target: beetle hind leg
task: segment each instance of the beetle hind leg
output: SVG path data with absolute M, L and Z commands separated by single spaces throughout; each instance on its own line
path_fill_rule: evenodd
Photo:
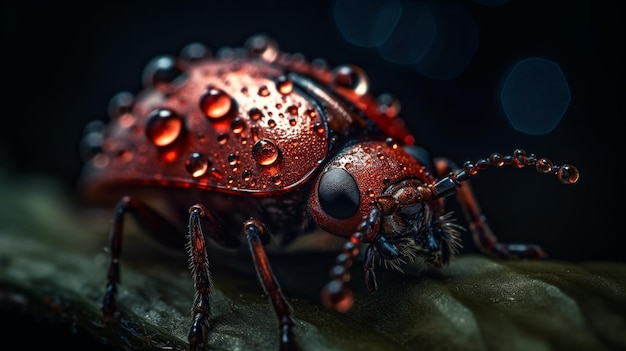
M 474 242 L 480 251 L 490 256 L 500 258 L 546 258 L 548 254 L 539 246 L 534 244 L 516 243 L 501 243 L 493 233 L 487 222 L 479 206 L 475 196 L 468 181 L 464 181 L 457 189 L 457 198 L 460 205 L 469 224 L 469 228 L 472 233 Z M 444 176 L 458 168 L 452 161 L 441 158 L 435 159 L 435 166 L 438 176 Z
M 117 287 L 120 282 L 120 261 L 123 237 L 124 219 L 126 214 L 132 215 L 141 228 L 149 235 L 155 239 L 174 247 L 177 246 L 183 247 L 184 243 L 181 229 L 174 225 L 157 212 L 144 203 L 128 196 L 123 196 L 118 202 L 116 206 L 112 222 L 109 242 L 111 260 L 108 268 L 106 289 L 102 302 L 102 310 L 105 323 L 110 323 L 116 310 L 115 297 L 117 291 Z

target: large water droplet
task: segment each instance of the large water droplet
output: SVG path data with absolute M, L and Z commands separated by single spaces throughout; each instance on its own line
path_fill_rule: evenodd
M 162 108 L 164 109 L 156 109 L 148 116 L 146 124 L 146 135 L 151 142 L 157 146 L 161 147 L 170 145 L 178 138 L 182 131 L 183 127 L 183 122 L 182 117 L 172 110 Z
M 333 86 L 337 86 L 354 91 L 357 95 L 363 95 L 367 93 L 369 86 L 368 78 L 364 71 L 360 67 L 353 65 L 341 65 L 334 69 L 331 74 L 331 83 Z
M 209 87 L 205 93 L 201 96 L 199 101 L 200 109 L 204 112 L 207 117 L 214 119 L 220 118 L 225 116 L 232 108 L 234 104 L 232 98 L 228 94 L 221 90 L 213 87 Z
M 185 163 L 185 167 L 188 172 L 194 177 L 200 177 L 206 173 L 211 164 L 209 160 L 203 155 L 201 153 L 195 152 L 190 155 L 187 159 Z
M 255 160 L 258 164 L 267 166 L 273 164 L 278 158 L 280 153 L 279 149 L 271 140 L 267 139 L 259 139 L 253 146 L 252 151 L 252 155 Z

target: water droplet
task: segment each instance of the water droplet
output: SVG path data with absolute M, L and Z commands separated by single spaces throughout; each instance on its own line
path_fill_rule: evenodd
M 368 77 L 362 69 L 354 65 L 341 65 L 334 69 L 331 74 L 331 85 L 340 87 L 351 90 L 358 95 L 363 95 L 367 93 L 369 86 Z
M 290 80 L 285 76 L 280 76 L 275 80 L 277 90 L 281 93 L 281 94 L 286 95 L 290 94 L 293 90 L 293 84 L 291 80 Z
M 255 107 L 255 108 L 250 109 L 248 113 L 250 118 L 255 121 L 258 120 L 263 117 L 263 114 L 261 110 Z
M 106 155 L 101 153 L 96 155 L 95 155 L 93 159 L 92 160 L 93 165 L 97 168 L 106 168 L 109 162 L 109 157 Z
M 120 115 L 117 121 L 121 128 L 128 128 L 134 125 L 136 119 L 134 115 L 130 113 L 123 113 L 125 114 Z
M 245 181 L 249 181 L 251 179 L 252 173 L 250 170 L 246 169 L 242 171 L 242 179 Z
M 504 164 L 504 158 L 502 154 L 498 153 L 493 153 L 489 158 L 489 164 L 497 167 L 502 167 Z
M 203 59 L 210 58 L 212 55 L 211 51 L 203 44 L 197 42 L 193 42 L 188 44 L 181 50 L 180 57 L 184 60 L 188 62 L 195 62 Z
M 297 122 L 296 119 L 291 118 L 290 120 L 289 118 L 289 124 L 292 126 L 296 126 Z
M 108 106 L 108 112 L 110 117 L 114 118 L 130 112 L 134 103 L 134 96 L 132 93 L 123 91 L 116 94 L 110 99 Z
M 275 105 L 276 109 L 281 109 L 282 108 L 282 104 L 280 103 L 278 103 Z
M 562 165 L 557 172 L 557 176 L 560 182 L 561 182 L 565 184 L 573 184 L 577 182 L 579 178 L 579 172 L 578 170 L 575 166 L 567 164 Z
M 255 160 L 258 164 L 267 166 L 272 164 L 278 159 L 280 152 L 278 148 L 271 140 L 267 139 L 260 139 L 253 145 L 252 150 L 252 155 Z
M 314 130 L 319 134 L 323 134 L 325 131 L 323 124 L 319 122 L 316 122 L 314 125 Z
M 243 87 L 242 89 L 241 87 L 241 93 L 247 96 L 248 96 L 248 89 L 247 87 Z
M 151 60 L 146 66 L 143 72 L 142 79 L 144 86 L 158 86 L 171 83 L 174 80 L 181 75 L 182 71 L 178 68 L 175 57 L 168 55 L 161 55 L 163 56 L 158 56 Z
M 387 138 L 385 141 L 387 145 L 391 147 L 393 149 L 397 149 L 399 146 L 397 142 L 392 138 Z
M 538 172 L 543 173 L 548 173 L 550 172 L 553 165 L 551 160 L 550 160 L 546 158 L 541 158 L 543 159 L 539 159 L 536 163 L 536 168 Z
M 260 87 L 259 86 L 258 95 L 262 97 L 266 97 L 270 95 L 270 92 L 266 85 L 264 85 Z
M 162 108 L 164 109 L 156 109 L 148 116 L 146 124 L 146 134 L 149 140 L 154 144 L 161 147 L 170 145 L 178 138 L 182 131 L 183 125 L 182 117 L 172 110 Z
M 315 110 L 311 109 L 307 109 L 304 114 L 306 116 L 307 116 L 312 119 L 317 117 L 317 112 Z
M 197 152 L 193 152 L 187 159 L 185 163 L 185 167 L 188 172 L 194 177 L 199 177 L 204 175 L 207 171 L 211 164 L 209 160 L 205 156 Z
M 219 135 L 218 133 L 217 140 L 218 144 L 223 145 L 227 143 L 228 139 L 228 134 L 226 133 L 220 133 Z
M 377 99 L 378 109 L 379 113 L 389 118 L 395 118 L 399 114 L 400 110 L 400 104 L 399 100 L 395 97 L 389 94 L 381 94 Z
M 280 174 L 275 174 L 271 176 L 271 179 L 273 184 L 278 186 L 279 185 L 282 183 L 282 178 Z
M 117 153 L 117 157 L 125 163 L 126 163 L 130 162 L 133 158 L 134 157 L 134 153 L 131 150 L 127 149 L 119 149 Z
M 276 122 L 272 119 L 268 120 L 268 125 L 270 128 L 274 128 L 276 126 Z
M 214 167 L 211 167 L 210 170 L 210 175 L 218 179 L 223 179 L 223 174 L 218 170 Z
M 234 104 L 232 98 L 228 94 L 221 90 L 210 86 L 207 90 L 200 98 L 199 104 L 201 109 L 207 117 L 215 119 L 223 117 L 232 109 Z
M 297 116 L 298 114 L 298 107 L 294 105 L 292 105 L 287 108 L 287 112 L 292 115 Z
M 244 46 L 248 51 L 250 55 L 255 57 L 259 57 L 263 60 L 269 62 L 273 62 L 278 56 L 278 45 L 273 39 L 268 36 L 264 34 L 258 34 L 249 38 L 244 44 Z
M 233 166 L 236 165 L 239 159 L 239 158 L 236 154 L 232 153 L 228 155 L 228 161 L 229 165 Z
M 238 134 L 242 133 L 245 127 L 245 122 L 240 116 L 236 116 L 231 122 L 231 126 L 233 133 Z

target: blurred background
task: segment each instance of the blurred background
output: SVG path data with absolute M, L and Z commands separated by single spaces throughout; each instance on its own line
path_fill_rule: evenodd
M 476 194 L 493 230 L 504 241 L 539 242 L 553 258 L 574 261 L 597 260 L 624 261 L 624 162 L 621 155 L 624 111 L 624 14 L 609 2 L 587 1 L 492 0 L 424 1 L 233 1 L 219 2 L 186 0 L 178 1 L 91 2 L 80 6 L 55 2 L 7 2 L 1 5 L 2 26 L 3 96 L 5 113 L 0 131 L 0 167 L 16 174 L 36 174 L 51 178 L 72 199 L 77 197 L 75 186 L 82 166 L 78 147 L 84 125 L 94 119 L 106 120 L 108 99 L 121 90 L 136 92 L 141 88 L 141 72 L 148 61 L 160 54 L 177 54 L 189 42 L 202 42 L 214 52 L 225 46 L 237 47 L 254 34 L 264 32 L 275 38 L 281 51 L 302 53 L 307 59 L 323 58 L 332 66 L 348 63 L 359 65 L 368 73 L 372 93 L 391 93 L 400 99 L 403 117 L 414 132 L 418 143 L 430 149 L 434 156 L 445 156 L 459 163 L 489 156 L 493 152 L 509 153 L 519 147 L 560 164 L 573 163 L 582 173 L 579 183 L 570 187 L 561 184 L 552 176 L 542 175 L 530 169 L 489 170 L 472 180 Z M 475 251 L 469 235 L 464 237 L 465 252 Z

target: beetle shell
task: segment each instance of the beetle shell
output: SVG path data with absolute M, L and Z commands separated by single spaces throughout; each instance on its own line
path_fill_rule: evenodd
M 131 110 L 113 117 L 103 135 L 102 152 L 91 159 L 86 167 L 84 182 L 93 194 L 102 193 L 110 185 L 132 183 L 189 188 L 235 193 L 246 193 L 260 196 L 288 191 L 305 182 L 328 154 L 328 135 L 320 110 L 283 75 L 283 71 L 261 61 L 240 61 L 206 60 L 192 64 L 181 78 L 172 82 L 166 89 L 148 88 L 138 95 Z

